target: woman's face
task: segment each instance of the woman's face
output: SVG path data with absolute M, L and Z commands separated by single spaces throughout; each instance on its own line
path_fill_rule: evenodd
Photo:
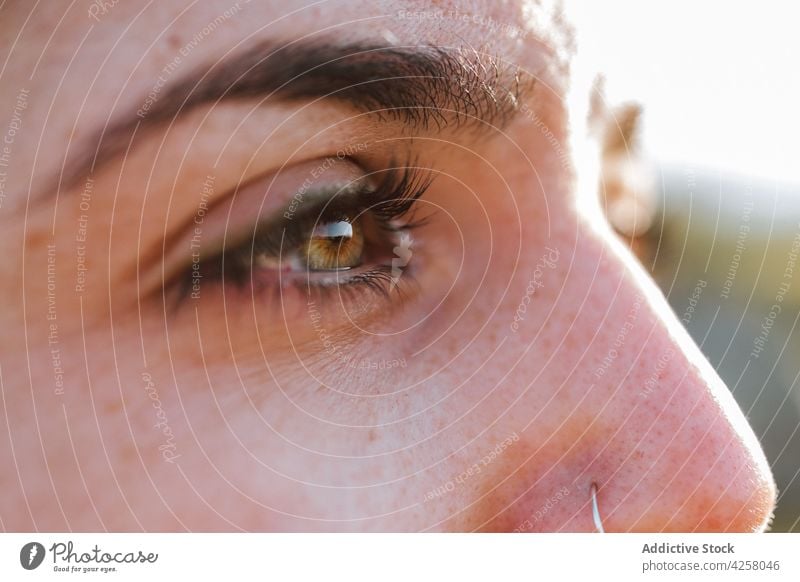
M 80 2 L 66 10 L 10 3 L 0 20 L 4 45 L 1 203 L 3 323 L 0 358 L 5 430 L 0 430 L 0 514 L 10 530 L 325 530 L 594 531 L 589 493 L 593 484 L 606 531 L 749 531 L 764 528 L 775 497 L 769 470 L 753 434 L 727 390 L 680 327 L 658 292 L 601 220 L 594 179 L 576 180 L 587 169 L 576 158 L 586 119 L 566 105 L 589 101 L 570 79 L 571 32 L 548 3 L 506 2 L 491 9 L 468 2 L 327 1 L 306 5 L 222 0 L 193 3 Z

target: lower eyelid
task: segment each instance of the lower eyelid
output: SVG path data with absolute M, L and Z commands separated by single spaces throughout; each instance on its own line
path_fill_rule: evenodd
M 382 273 L 391 271 L 391 265 L 382 265 L 369 265 L 345 269 L 325 271 L 310 271 L 303 269 L 293 271 L 288 269 L 276 270 L 264 270 L 254 269 L 251 274 L 253 284 L 262 289 L 267 285 L 273 285 L 283 288 L 291 285 L 313 287 L 328 287 L 332 288 L 350 285 L 357 283 L 367 276 L 373 275 L 378 276 Z
M 376 311 L 386 314 L 390 313 L 396 298 L 406 301 L 416 288 L 413 273 L 407 273 L 392 285 L 391 266 L 380 266 L 369 269 L 354 269 L 338 279 L 328 276 L 308 278 L 301 274 L 282 275 L 278 278 L 277 273 L 265 274 L 256 274 L 243 285 L 233 285 L 223 282 L 225 302 L 235 303 L 255 301 L 266 306 L 269 318 L 280 312 L 284 321 L 299 323 L 308 318 L 311 307 L 328 317 L 327 325 L 343 324 L 357 317 L 368 317 Z

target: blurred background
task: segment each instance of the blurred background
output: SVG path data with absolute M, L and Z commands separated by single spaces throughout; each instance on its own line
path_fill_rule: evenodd
M 581 48 L 599 62 L 606 75 L 605 89 L 608 104 L 636 101 L 642 108 L 627 104 L 612 111 L 616 133 L 605 141 L 606 158 L 612 162 L 602 188 L 609 214 L 663 290 L 676 313 L 728 385 L 764 447 L 780 491 L 772 531 L 800 531 L 800 228 L 800 62 L 800 36 L 796 31 L 800 7 L 792 3 L 682 2 L 654 3 L 631 0 L 583 1 L 577 13 Z

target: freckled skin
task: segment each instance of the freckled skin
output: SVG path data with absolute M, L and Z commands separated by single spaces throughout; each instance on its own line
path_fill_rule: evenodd
M 156 160 L 159 137 L 96 180 L 91 200 L 87 290 L 74 294 L 75 225 L 82 212 L 74 198 L 34 208 L 24 220 L 29 177 L 42 184 L 55 166 L 34 167 L 34 157 L 60 161 L 75 125 L 74 140 L 115 114 L 114 99 L 135 110 L 134 95 L 147 94 L 162 65 L 229 4 L 207 1 L 169 28 L 182 3 L 170 1 L 153 8 L 124 49 L 114 51 L 91 91 L 92 106 L 80 112 L 87 84 L 137 10 L 122 2 L 105 15 L 58 90 L 61 74 L 86 30 L 86 6 L 70 12 L 48 48 L 43 48 L 61 14 L 37 13 L 12 56 L 11 85 L 24 84 L 43 49 L 42 72 L 33 78 L 24 134 L 16 141 L 0 231 L 9 259 L 3 264 L 0 360 L 5 415 L 0 416 L 0 464 L 11 469 L 0 473 L 0 513 L 5 529 L 279 531 L 593 531 L 589 490 L 594 481 L 606 531 L 757 531 L 765 525 L 776 495 L 762 452 L 728 392 L 687 339 L 661 296 L 587 204 L 579 202 L 573 172 L 553 152 L 553 140 L 568 149 L 568 129 L 583 131 L 566 107 L 566 64 L 553 60 L 545 70 L 541 49 L 558 50 L 559 29 L 548 7 L 508 1 L 490 9 L 467 2 L 435 3 L 435 9 L 484 16 L 529 31 L 522 41 L 487 34 L 485 25 L 396 17 L 399 10 L 431 10 L 431 3 L 329 3 L 298 13 L 259 33 L 289 38 L 337 23 L 342 42 L 373 37 L 379 28 L 350 21 L 379 14 L 396 15 L 382 22 L 400 43 L 460 46 L 466 41 L 540 76 L 532 100 L 551 138 L 525 117 L 473 144 L 454 134 L 414 137 L 417 158 L 440 174 L 419 205 L 434 216 L 414 234 L 413 282 L 400 280 L 408 299 L 402 304 L 368 299 L 366 311 L 345 325 L 338 307 L 323 309 L 321 323 L 333 344 L 326 354 L 320 329 L 313 326 L 305 296 L 289 290 L 277 301 L 204 284 L 200 300 L 168 314 L 158 292 L 141 298 L 135 283 L 150 284 L 136 257 L 150 245 L 158 250 L 166 227 L 191 219 L 211 159 L 242 119 L 242 110 L 224 107 L 194 139 L 197 119 L 175 129 L 170 138 L 192 152 L 174 187 L 177 154 Z M 261 2 L 210 37 L 186 58 L 187 67 L 217 58 L 234 43 L 284 14 L 284 8 Z M 261 112 L 237 134 L 217 182 L 236 181 L 240 159 L 254 149 L 250 140 L 298 111 Z M 47 243 L 55 241 L 58 347 L 65 387 L 55 395 L 47 304 Z M 294 119 L 291 135 L 322 120 L 322 130 L 342 115 L 321 107 Z M 345 362 L 406 362 L 381 370 L 349 367 Z M 0 27 L 13 27 L 27 15 L 10 7 Z M 265 156 L 282 155 L 290 148 L 277 136 Z M 142 197 L 151 168 L 157 168 L 148 200 Z M 51 103 L 61 113 L 45 122 Z M 264 171 L 286 161 L 271 157 Z

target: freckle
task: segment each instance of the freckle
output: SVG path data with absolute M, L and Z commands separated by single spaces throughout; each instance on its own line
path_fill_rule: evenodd
M 122 409 L 122 405 L 121 401 L 117 400 L 113 400 L 104 406 L 104 412 L 111 415 L 119 413 Z
M 125 444 L 120 448 L 118 452 L 118 456 L 120 460 L 122 465 L 129 464 L 135 462 L 138 458 L 138 454 L 137 450 L 135 446 L 129 444 Z
M 168 45 L 171 49 L 176 50 L 181 46 L 181 42 L 179 36 L 174 33 L 168 36 L 167 41 Z
M 371 442 L 375 442 L 377 439 L 377 434 L 375 430 L 371 429 L 368 434 L 368 441 Z

